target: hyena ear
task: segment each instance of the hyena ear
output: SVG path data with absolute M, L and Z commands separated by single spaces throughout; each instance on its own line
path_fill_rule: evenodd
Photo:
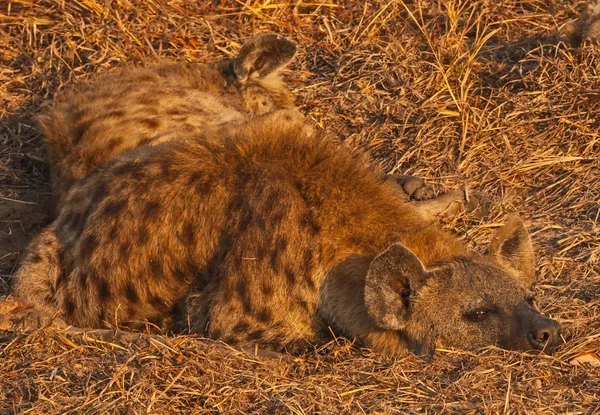
M 424 283 L 429 274 L 419 259 L 407 248 L 400 244 L 395 244 L 372 261 L 367 274 L 365 286 L 365 302 L 368 314 L 378 326 L 384 329 L 397 330 L 403 328 L 409 316 L 409 301 L 410 295 L 419 289 Z
M 535 264 L 534 253 L 531 239 L 523 223 L 519 217 L 515 215 L 511 215 L 504 226 L 495 234 L 488 248 L 488 254 L 493 260 L 504 268 L 514 277 L 523 284 L 530 287 L 535 281 Z
M 272 34 L 262 34 L 249 39 L 242 47 L 233 62 L 233 70 L 238 79 L 242 83 L 252 77 L 263 78 L 280 70 L 289 64 L 296 52 L 297 48 L 294 43 L 278 35 Z

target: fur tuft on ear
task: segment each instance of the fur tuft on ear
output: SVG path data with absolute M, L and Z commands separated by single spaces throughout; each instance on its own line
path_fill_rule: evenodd
M 422 286 L 429 273 L 424 268 L 420 260 L 407 248 L 400 244 L 395 244 L 373 260 L 368 271 L 365 286 L 365 302 L 369 316 L 383 329 L 396 330 L 403 328 L 409 316 L 409 297 Z
M 531 239 L 523 223 L 519 217 L 515 215 L 511 215 L 504 226 L 495 234 L 488 248 L 488 254 L 492 260 L 501 266 L 506 270 L 515 278 L 523 284 L 530 287 L 535 281 L 535 264 L 534 253 Z
M 296 44 L 276 34 L 262 34 L 249 39 L 242 47 L 233 62 L 233 70 L 238 79 L 242 83 L 251 78 L 256 78 L 260 79 L 279 71 L 289 64 L 295 55 L 297 50 Z

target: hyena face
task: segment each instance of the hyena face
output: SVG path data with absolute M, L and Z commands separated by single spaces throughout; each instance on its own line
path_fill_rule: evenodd
M 535 279 L 532 247 L 527 233 L 521 221 L 513 217 L 493 240 L 486 257 L 465 256 L 446 263 L 437 264 L 427 270 L 413 253 L 402 245 L 395 245 L 372 262 L 367 278 L 365 297 L 369 313 L 382 328 L 405 331 L 412 340 L 423 347 L 419 352 L 426 353 L 436 341 L 445 346 L 474 349 L 488 345 L 495 345 L 507 349 L 526 350 L 535 349 L 551 350 L 558 345 L 560 338 L 560 325 L 555 321 L 541 315 L 535 307 L 530 287 Z

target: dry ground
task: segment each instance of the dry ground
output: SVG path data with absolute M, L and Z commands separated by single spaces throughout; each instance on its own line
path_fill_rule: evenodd
M 560 27 L 577 16 L 575 0 L 433 0 L 263 1 L 0 0 L 0 294 L 5 291 L 28 239 L 48 221 L 48 173 L 33 117 L 58 89 L 121 64 L 148 62 L 163 58 L 205 62 L 233 54 L 244 39 L 258 32 L 278 32 L 298 42 L 301 50 L 287 75 L 301 110 L 352 146 L 364 146 L 389 171 L 404 171 L 424 177 L 443 190 L 464 185 L 487 192 L 494 199 L 490 212 L 482 219 L 467 215 L 446 224 L 480 251 L 508 212 L 518 212 L 527 222 L 537 247 L 539 283 L 536 288 L 542 310 L 563 323 L 566 343 L 552 356 L 529 355 L 490 348 L 473 353 L 439 349 L 433 361 L 425 362 L 412 357 L 393 361 L 343 342 L 334 342 L 295 361 L 255 358 L 218 343 L 188 337 L 164 338 L 137 345 L 100 341 L 50 328 L 25 336 L 7 337 L 0 341 L 0 413 L 292 413 L 296 414 L 421 413 L 494 413 L 600 414 L 600 367 L 572 365 L 572 359 L 583 353 L 600 352 L 600 48 L 585 42 L 580 48 L 561 43 Z

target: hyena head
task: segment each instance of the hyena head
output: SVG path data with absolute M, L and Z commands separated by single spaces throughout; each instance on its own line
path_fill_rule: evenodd
M 225 69 L 237 82 L 247 110 L 252 113 L 261 114 L 277 109 L 293 107 L 293 101 L 290 93 L 285 87 L 279 72 L 290 63 L 296 53 L 297 47 L 293 42 L 274 34 L 262 34 L 249 39 L 242 47 L 236 57 L 225 64 Z
M 397 243 L 372 261 L 370 266 L 365 287 L 365 299 L 368 313 L 382 329 L 403 330 L 414 343 L 411 347 L 418 353 L 428 353 L 436 341 L 445 346 L 466 349 L 474 349 L 488 345 L 494 345 L 507 349 L 552 351 L 560 342 L 560 324 L 544 316 L 536 309 L 530 289 L 535 280 L 535 271 L 533 251 L 529 236 L 522 222 L 516 217 L 511 217 L 504 227 L 496 234 L 489 247 L 486 257 L 472 256 L 464 257 L 426 269 L 418 258 L 407 248 Z

